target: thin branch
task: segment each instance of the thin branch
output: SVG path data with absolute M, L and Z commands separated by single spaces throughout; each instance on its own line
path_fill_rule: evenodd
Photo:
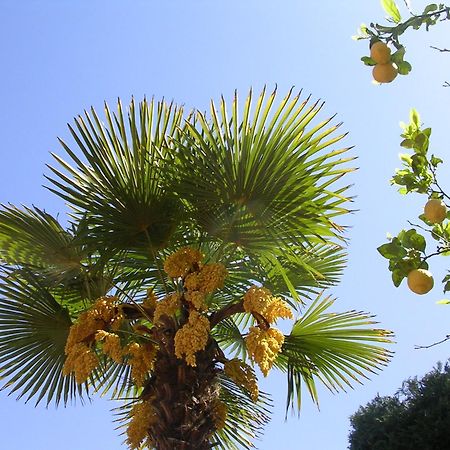
M 423 259 L 423 261 L 425 261 L 430 258 L 434 256 L 437 256 L 442 254 L 445 253 L 449 252 L 450 248 L 446 247 L 440 247 L 442 248 L 437 248 L 439 249 L 435 252 L 425 256 Z
M 226 318 L 238 313 L 242 313 L 245 312 L 243 304 L 243 299 L 237 303 L 234 303 L 223 308 L 222 309 L 211 314 L 210 319 L 211 329 L 220 322 Z
M 413 348 L 418 349 L 427 349 L 432 347 L 435 346 L 439 345 L 449 340 L 450 340 L 450 335 L 446 335 L 446 337 L 440 341 L 434 343 L 429 345 L 421 346 L 417 346 L 417 345 Z
M 430 46 L 430 48 L 434 49 L 440 52 L 450 52 L 450 49 L 444 48 L 434 47 L 436 46 Z
M 415 223 L 409 220 L 408 219 L 408 224 L 416 228 L 418 228 L 425 232 L 433 234 L 432 230 L 430 230 L 419 224 L 415 224 Z
M 445 193 L 445 192 L 439 184 L 436 174 L 436 168 L 432 167 L 431 166 L 431 170 L 433 177 L 433 182 L 439 190 L 442 195 L 446 198 L 450 200 L 450 196 Z
M 443 236 L 439 235 L 432 230 L 430 230 L 418 224 L 414 224 L 413 222 L 409 221 L 408 222 L 409 224 L 414 227 L 422 230 L 431 234 L 433 238 L 437 237 L 443 241 L 444 241 L 446 245 L 439 247 L 437 247 L 437 251 L 433 253 L 426 255 L 422 258 L 422 261 L 425 261 L 430 258 L 436 256 L 446 253 L 450 251 L 450 244 Z
M 450 7 L 444 7 L 443 9 L 432 11 L 425 14 L 414 15 L 410 9 L 411 17 L 403 22 L 391 27 L 371 23 L 371 26 L 374 30 L 373 34 L 379 37 L 384 37 L 388 40 L 391 40 L 399 45 L 398 36 L 402 34 L 410 27 L 418 26 L 419 27 L 426 23 L 426 19 L 438 20 L 442 21 L 449 20 L 448 15 L 450 12 Z M 446 17 L 441 18 L 442 14 L 446 14 Z
M 444 245 L 440 247 L 438 247 L 439 253 L 436 254 L 439 254 L 444 253 L 450 250 L 450 242 L 443 236 L 437 233 L 432 229 L 430 230 L 419 224 L 416 224 L 408 220 L 408 224 L 416 228 L 418 228 L 427 233 L 430 233 L 433 238 L 433 239 L 437 239 L 442 240 L 442 241 Z M 434 253 L 433 255 L 427 256 L 427 258 L 431 256 L 434 256 Z
M 412 10 L 411 8 L 410 1 L 408 0 L 404 0 L 404 2 L 407 8 L 412 15 Z

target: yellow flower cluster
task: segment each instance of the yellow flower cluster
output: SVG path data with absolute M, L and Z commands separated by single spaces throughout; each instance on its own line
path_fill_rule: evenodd
M 186 288 L 185 299 L 196 309 L 200 311 L 204 311 L 208 308 L 205 302 L 206 295 L 211 293 L 217 289 L 223 287 L 224 281 L 227 274 L 226 268 L 221 263 L 211 263 L 203 266 L 200 270 L 188 274 L 185 279 L 184 286 Z
M 101 330 L 96 333 L 95 338 L 96 342 L 102 342 L 102 352 L 108 356 L 114 361 L 119 364 L 123 362 L 123 350 L 121 345 L 120 338 L 117 334 L 108 332 Z
M 205 349 L 208 340 L 210 328 L 210 323 L 208 319 L 194 310 L 190 312 L 188 322 L 176 332 L 174 340 L 175 346 L 175 353 L 177 357 L 181 359 L 185 354 L 185 359 L 188 365 L 195 367 L 196 365 L 196 358 L 195 353 L 204 349 Z
M 111 322 L 115 318 L 117 305 L 118 300 L 117 297 L 110 296 L 100 297 L 94 304 L 88 312 L 98 319 L 100 319 L 107 323 Z
M 84 383 L 88 378 L 93 369 L 94 370 L 98 363 L 98 359 L 92 350 L 84 343 L 77 343 L 72 346 L 69 353 L 67 353 L 67 357 L 63 369 L 63 375 L 68 375 L 73 372 L 77 383 L 80 384 Z
M 212 409 L 214 425 L 216 430 L 219 431 L 223 429 L 225 425 L 227 416 L 227 412 L 228 412 L 226 404 L 218 399 L 214 402 L 214 404 Z
M 155 308 L 157 303 L 157 298 L 153 290 L 151 289 L 147 289 L 147 293 L 146 297 L 143 302 L 143 306 L 147 308 Z
M 262 287 L 252 286 L 246 293 L 244 296 L 244 308 L 246 312 L 252 313 L 252 312 L 260 314 L 269 323 L 274 323 L 279 318 L 293 318 L 292 312 L 285 302 L 281 298 L 272 296 L 271 292 L 266 288 Z
M 217 289 L 223 287 L 224 281 L 227 275 L 227 271 L 223 264 L 217 263 L 202 265 L 201 261 L 203 257 L 202 253 L 198 250 L 188 247 L 184 247 L 171 255 L 168 256 L 164 264 L 164 270 L 170 277 L 175 278 L 182 277 L 185 290 L 185 299 L 198 311 L 204 311 L 208 308 L 205 303 L 206 295 L 211 293 Z M 155 323 L 162 314 L 158 310 L 157 304 L 155 314 Z
M 78 319 L 70 328 L 68 336 L 66 343 L 65 350 L 66 354 L 70 354 L 70 349 L 79 343 L 89 338 L 93 337 L 98 330 L 104 328 L 106 324 L 102 321 L 97 319 L 87 311 L 87 312 L 81 314 Z
M 266 330 L 263 330 L 258 327 L 251 327 L 245 340 L 248 351 L 252 360 L 258 364 L 265 377 L 273 365 L 273 363 L 281 349 L 284 340 L 284 336 L 277 328 L 270 328 Z
M 188 247 L 183 247 L 171 255 L 166 258 L 164 265 L 164 271 L 172 278 L 184 277 L 191 270 L 195 264 L 199 264 L 203 257 L 202 253 L 198 250 Z
M 132 378 L 137 387 L 141 387 L 144 385 L 149 371 L 153 370 L 155 360 L 157 352 L 157 347 L 151 343 L 140 344 L 135 342 L 130 344 L 125 348 L 123 353 L 129 356 L 127 363 L 131 366 Z
M 65 348 L 65 353 L 67 356 L 63 369 L 63 374 L 67 375 L 74 372 L 77 383 L 81 383 L 86 381 L 91 371 L 96 367 L 98 362 L 94 352 L 90 349 L 89 342 L 94 340 L 97 331 L 102 330 L 109 327 L 113 328 L 120 325 L 121 315 L 118 311 L 116 297 L 100 297 L 89 310 L 81 314 L 76 322 L 70 328 Z
M 253 401 L 257 401 L 259 394 L 259 392 L 256 375 L 255 374 L 251 367 L 246 364 L 238 358 L 234 358 L 234 359 L 226 361 L 224 365 L 224 370 L 225 374 L 233 380 L 238 386 L 242 387 L 249 392 L 251 397 Z
M 205 264 L 198 272 L 191 273 L 186 277 L 185 286 L 188 291 L 199 291 L 208 294 L 219 288 L 223 287 L 224 281 L 228 273 L 223 264 L 217 263 Z
M 178 310 L 180 306 L 180 295 L 177 293 L 172 293 L 164 298 L 164 299 L 156 303 L 153 322 L 157 323 L 161 317 L 161 316 L 165 315 L 170 316 L 174 316 Z
M 134 405 L 131 411 L 131 419 L 126 430 L 127 437 L 126 442 L 130 449 L 131 450 L 140 449 L 143 442 L 146 441 L 148 448 L 152 448 L 151 439 L 148 433 L 148 431 L 155 419 L 155 415 L 150 401 L 146 401 Z
M 203 311 L 207 310 L 207 306 L 205 302 L 206 297 L 204 293 L 199 291 L 187 291 L 185 294 L 185 298 L 195 309 L 199 311 Z

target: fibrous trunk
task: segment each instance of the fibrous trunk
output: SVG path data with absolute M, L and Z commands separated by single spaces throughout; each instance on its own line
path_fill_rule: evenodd
M 217 426 L 217 420 L 215 411 L 218 403 L 219 391 L 216 378 L 217 372 L 214 361 L 214 346 L 211 341 L 205 350 L 197 354 L 197 365 L 193 367 L 189 365 L 182 359 L 177 358 L 173 352 L 173 336 L 166 336 L 166 345 L 160 347 L 155 364 L 155 369 L 151 377 L 146 384 L 142 396 L 142 400 L 151 402 L 155 417 L 148 431 L 151 441 L 157 450 L 208 450 L 212 448 L 211 438 Z

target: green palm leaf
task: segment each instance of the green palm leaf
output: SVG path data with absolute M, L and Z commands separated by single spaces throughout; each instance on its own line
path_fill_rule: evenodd
M 192 214 L 202 230 L 224 242 L 231 242 L 250 251 L 272 250 L 278 244 L 286 247 L 290 244 L 304 245 L 313 237 L 319 236 L 322 240 L 339 236 L 339 230 L 330 218 L 348 211 L 341 205 L 347 200 L 343 195 L 347 187 L 335 186 L 335 182 L 352 169 L 340 167 L 353 158 L 340 158 L 348 149 L 335 149 L 327 153 L 322 151 L 342 139 L 345 135 L 329 136 L 335 132 L 339 125 L 326 128 L 330 120 L 326 120 L 311 128 L 307 127 L 323 106 L 317 102 L 308 107 L 308 99 L 302 102 L 299 95 L 288 94 L 277 109 L 272 108 L 276 93 L 272 93 L 266 101 L 264 90 L 253 106 L 251 91 L 242 108 L 242 118 L 239 117 L 240 107 L 236 93 L 230 115 L 223 99 L 218 110 L 212 102 L 210 121 L 201 113 L 197 112 L 197 124 L 188 123 L 184 142 L 178 142 L 180 163 L 177 168 L 179 179 L 177 190 L 182 198 L 187 199 Z
M 25 208 L 21 210 L 13 206 L 4 206 L 0 213 L 0 260 L 7 264 L 31 266 L 43 269 L 56 268 L 58 272 L 79 270 L 81 257 L 79 248 L 74 244 L 72 235 L 68 232 L 49 214 L 37 208 Z
M 353 382 L 361 383 L 361 378 L 367 378 L 367 373 L 374 373 L 389 361 L 392 353 L 376 344 L 381 343 L 392 343 L 392 333 L 388 331 L 370 327 L 375 323 L 370 315 L 361 312 L 353 311 L 341 313 L 329 313 L 325 311 L 335 302 L 329 296 L 322 299 L 320 295 L 310 306 L 301 319 L 295 323 L 291 332 L 286 338 L 277 360 L 278 368 L 286 372 L 288 376 L 288 391 L 287 408 L 293 407 L 295 398 L 298 410 L 301 404 L 301 389 L 304 382 L 314 402 L 318 403 L 316 381 L 319 381 L 332 391 L 345 390 L 345 386 L 352 387 Z
M 105 105 L 107 124 L 103 124 L 94 110 L 75 119 L 75 128 L 69 127 L 76 144 L 85 159 L 85 162 L 64 142 L 60 141 L 74 165 L 70 164 L 58 156 L 53 155 L 61 166 L 62 170 L 52 166 L 50 168 L 56 177 L 48 177 L 54 186 L 50 189 L 69 202 L 80 214 L 88 216 L 91 227 L 91 234 L 99 246 L 122 249 L 149 247 L 149 239 L 152 246 L 158 247 L 165 243 L 177 225 L 181 205 L 172 193 L 168 165 L 172 164 L 173 157 L 168 135 L 177 136 L 182 125 L 183 110 L 172 104 L 148 102 L 144 100 L 137 109 L 132 101 L 126 118 L 119 100 L 117 113 L 111 113 L 109 107 Z
M 0 261 L 7 265 L 25 269 L 29 272 L 33 272 L 41 284 L 51 290 L 58 303 L 66 305 L 73 305 L 79 309 L 81 300 L 94 299 L 110 291 L 113 267 L 108 264 L 110 257 L 103 249 L 104 255 L 99 255 L 98 250 L 92 248 L 92 244 L 86 236 L 88 226 L 85 219 L 81 219 L 68 230 L 64 229 L 56 219 L 49 214 L 37 208 L 26 208 L 20 209 L 14 206 L 4 206 L 0 213 Z
M 216 448 L 223 450 L 232 450 L 249 449 L 254 448 L 252 441 L 260 436 L 265 425 L 269 420 L 270 410 L 272 403 L 268 395 L 260 392 L 259 399 L 255 402 L 228 378 L 224 376 L 219 376 L 220 390 L 220 399 L 227 407 L 227 416 L 224 428 L 215 433 L 213 439 Z
M 322 290 L 336 284 L 345 267 L 346 259 L 346 253 L 342 246 L 320 242 L 312 243 L 308 247 L 291 245 L 288 251 L 277 247 L 270 252 L 264 252 L 260 255 L 250 256 L 247 265 L 249 269 L 253 269 L 252 276 L 247 278 L 256 279 L 272 291 L 284 297 L 291 306 L 295 308 L 304 303 L 303 298 L 308 298 L 313 294 L 317 294 Z
M 11 392 L 19 392 L 19 398 L 26 396 L 26 402 L 35 396 L 37 405 L 45 396 L 47 405 L 54 400 L 56 405 L 62 401 L 66 403 L 77 395 L 82 395 L 82 387 L 75 383 L 74 376 L 62 376 L 62 369 L 65 359 L 64 350 L 71 322 L 68 312 L 59 305 L 49 291 L 39 283 L 33 274 L 22 271 L 18 273 L 11 271 L 5 271 L 0 277 L 0 378 L 5 381 L 3 388 L 8 388 Z
M 93 377 L 94 377 L 95 390 L 103 396 L 108 394 L 111 399 L 116 399 L 133 398 L 137 396 L 138 390 L 132 382 L 130 366 L 125 364 L 119 364 L 107 358 L 103 358 L 99 367 Z
M 238 357 L 244 360 L 246 359 L 247 351 L 243 334 L 242 329 L 236 321 L 235 317 L 230 317 L 224 320 L 223 320 L 216 325 L 212 331 L 212 335 L 222 350 L 227 352 L 233 357 Z M 240 321 L 249 320 L 248 314 L 240 319 L 242 320 Z M 239 323 L 239 316 L 238 318 L 237 317 Z

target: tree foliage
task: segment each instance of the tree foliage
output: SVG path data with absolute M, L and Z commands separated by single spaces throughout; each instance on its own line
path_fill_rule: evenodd
M 443 367 L 440 363 L 430 372 L 420 379 L 416 377 L 406 380 L 396 394 L 392 396 L 376 397 L 365 406 L 360 407 L 350 418 L 352 429 L 349 436 L 349 450 L 409 450 L 413 448 L 419 448 L 425 450 L 445 450 L 450 448 L 450 436 L 448 432 L 450 425 L 450 365 L 448 361 Z
M 382 245 L 378 249 L 379 253 L 389 261 L 389 269 L 392 274 L 392 279 L 395 286 L 399 286 L 404 278 L 414 269 L 420 268 L 429 269 L 428 261 L 430 257 L 438 255 L 446 255 L 450 247 L 450 230 L 449 215 L 439 223 L 432 223 L 422 211 L 417 218 L 418 223 L 410 223 L 414 227 L 401 230 L 398 235 L 390 238 L 390 242 Z M 438 199 L 448 202 L 448 196 L 443 189 L 437 175 L 438 166 L 444 161 L 440 158 L 429 152 L 430 146 L 431 128 L 423 128 L 418 112 L 412 109 L 410 116 L 410 123 L 402 125 L 403 129 L 401 147 L 413 152 L 399 154 L 404 167 L 397 169 L 390 183 L 399 187 L 399 192 L 403 195 L 414 193 L 421 194 L 430 199 Z M 432 238 L 435 243 L 431 252 L 427 251 L 427 237 Z M 450 290 L 447 277 L 444 280 L 444 292 Z
M 370 45 L 376 42 L 380 41 L 394 48 L 390 61 L 395 64 L 396 69 L 400 75 L 408 75 L 412 69 L 412 64 L 405 59 L 406 49 L 405 45 L 401 42 L 402 35 L 410 30 L 418 30 L 423 27 L 428 31 L 433 26 L 439 23 L 450 19 L 450 7 L 442 3 L 433 3 L 429 4 L 420 12 L 414 12 L 411 8 L 409 2 L 406 2 L 407 12 L 408 18 L 404 20 L 397 4 L 394 0 L 381 0 L 381 4 L 387 15 L 387 23 L 383 24 L 371 22 L 369 26 L 362 24 L 359 29 L 358 35 L 353 38 L 357 40 L 370 40 Z M 378 63 L 370 56 L 363 56 L 361 59 L 364 64 L 368 66 L 374 66 Z M 437 50 L 445 51 L 447 50 L 437 48 Z M 449 85 L 446 82 L 444 86 Z

